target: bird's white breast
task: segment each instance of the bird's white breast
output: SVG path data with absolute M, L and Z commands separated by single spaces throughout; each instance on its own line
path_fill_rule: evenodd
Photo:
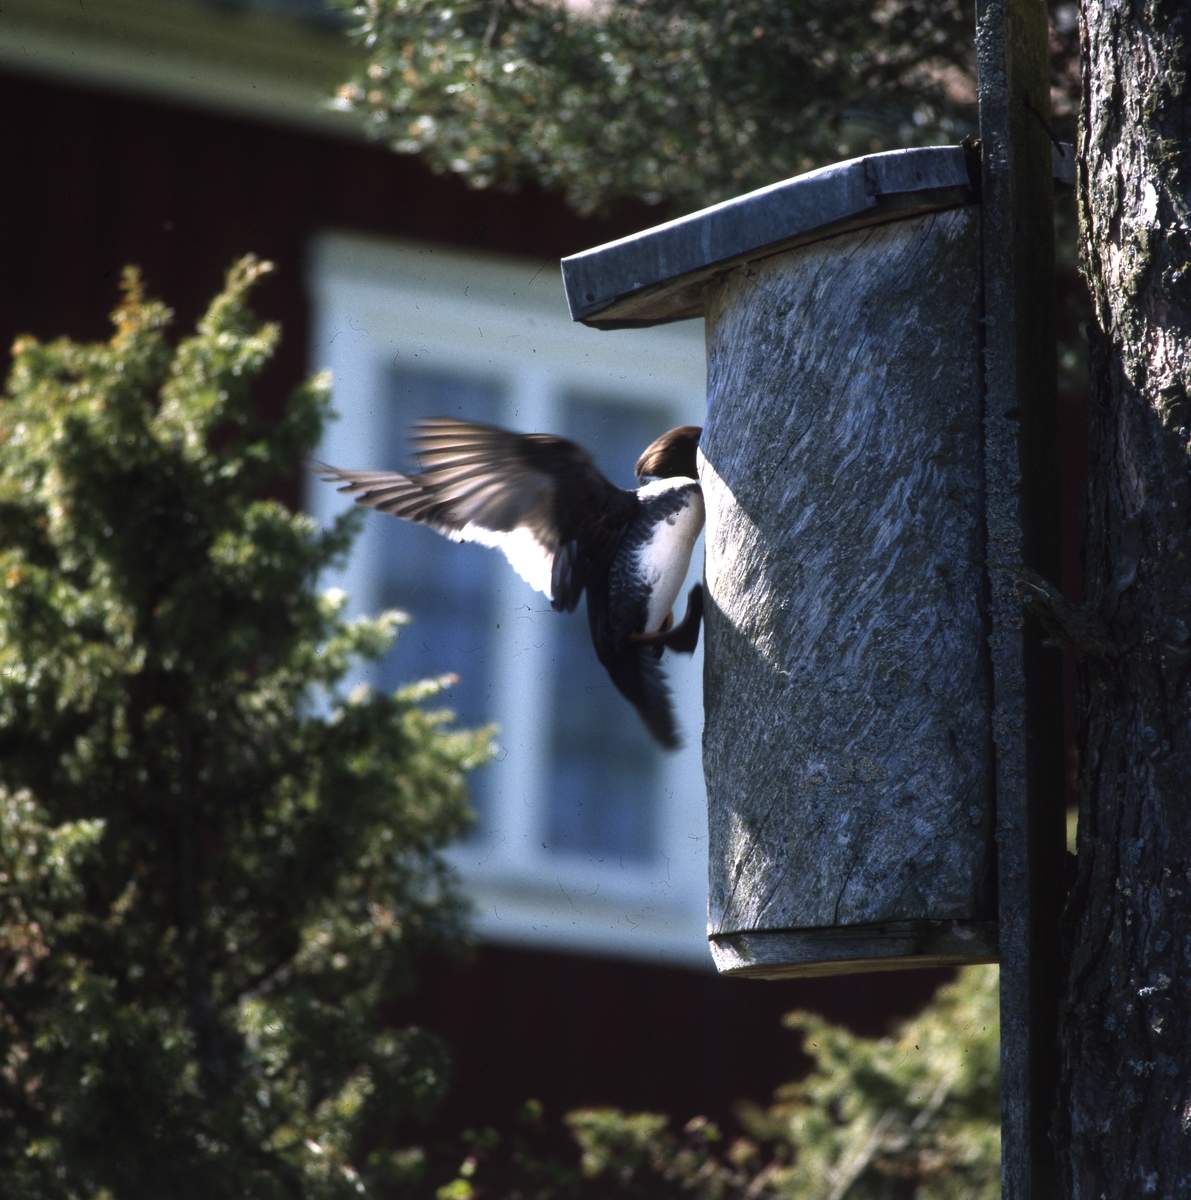
M 637 553 L 637 571 L 649 589 L 649 596 L 645 632 L 654 632 L 659 629 L 673 606 L 687 573 L 693 548 L 704 523 L 705 513 L 701 491 L 695 481 L 683 478 L 655 480 L 638 490 L 638 496 L 645 502 L 668 491 L 684 488 L 688 490 L 685 504 L 659 521 L 653 528 L 651 536 L 642 543 Z

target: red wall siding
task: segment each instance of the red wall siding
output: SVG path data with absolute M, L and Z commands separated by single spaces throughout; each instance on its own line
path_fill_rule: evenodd
M 776 1086 L 803 1075 L 811 1062 L 800 1053 L 800 1037 L 780 1024 L 782 1015 L 796 1009 L 811 1009 L 868 1036 L 882 1036 L 898 1018 L 913 1015 L 953 973 L 941 969 L 792 981 L 743 980 L 640 963 L 485 946 L 462 968 L 436 960 L 422 964 L 419 993 L 395 1006 L 394 1017 L 440 1033 L 452 1048 L 455 1070 L 450 1096 L 434 1126 L 445 1134 L 490 1124 L 509 1129 L 526 1098 L 538 1099 L 553 1119 L 574 1108 L 593 1105 L 666 1112 L 680 1125 L 702 1114 L 730 1127 L 737 1100 L 769 1101 Z
M 557 199 L 530 188 L 518 194 L 476 192 L 383 149 L 101 93 L 0 75 L 0 344 L 8 347 L 17 333 L 105 339 L 122 266 L 141 265 L 151 291 L 175 308 L 181 330 L 192 325 L 233 259 L 249 251 L 274 261 L 279 271 L 259 289 L 257 306 L 262 315 L 281 321 L 286 338 L 264 388 L 263 402 L 274 407 L 304 375 L 309 314 L 304 289 L 304 254 L 311 235 L 323 229 L 347 229 L 522 254 L 551 265 L 561 256 L 654 223 L 659 213 L 639 207 L 608 222 L 580 221 Z

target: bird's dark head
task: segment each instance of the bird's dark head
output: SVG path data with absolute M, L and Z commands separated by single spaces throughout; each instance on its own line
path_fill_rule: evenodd
M 642 454 L 636 464 L 635 471 L 639 482 L 644 483 L 647 478 L 673 478 L 680 477 L 697 478 L 696 452 L 701 433 L 701 426 L 681 426 L 667 432 L 653 442 Z

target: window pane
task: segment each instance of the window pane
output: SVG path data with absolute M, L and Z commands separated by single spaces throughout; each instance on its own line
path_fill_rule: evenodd
M 641 860 L 656 854 L 660 754 L 633 707 L 620 695 L 595 656 L 585 612 L 559 622 L 551 692 L 554 723 L 551 740 L 549 837 L 553 847 L 600 856 L 614 855 Z M 636 487 L 633 467 L 642 450 L 667 427 L 664 412 L 576 396 L 565 405 L 566 434 L 591 451 L 602 471 L 620 487 Z
M 383 606 L 403 609 L 413 618 L 381 666 L 381 685 L 387 689 L 450 671 L 461 677 L 446 698 L 462 724 L 475 726 L 493 720 L 491 665 L 494 619 L 490 611 L 495 569 L 505 569 L 503 557 L 492 550 L 472 544 L 454 542 L 426 528 L 391 518 L 383 520 L 380 599 Z M 458 416 L 491 423 L 499 414 L 500 394 L 493 384 L 463 377 L 402 371 L 390 375 L 390 402 L 386 416 L 383 461 L 386 469 L 409 470 L 416 466 L 409 456 L 409 437 L 414 419 L 426 416 Z

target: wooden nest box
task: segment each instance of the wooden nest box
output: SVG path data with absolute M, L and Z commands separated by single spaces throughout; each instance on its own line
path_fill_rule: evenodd
M 990 648 L 986 419 L 1013 423 L 1014 412 L 986 414 L 982 375 L 982 265 L 979 149 L 939 147 L 878 154 L 827 167 L 563 260 L 571 316 L 598 329 L 627 328 L 703 316 L 707 325 L 708 404 L 699 471 L 707 509 L 704 763 L 709 809 L 709 935 L 713 956 L 722 972 L 767 977 L 823 974 L 996 960 L 998 949 L 995 846 L 994 669 Z M 1072 155 L 1055 155 L 1056 175 L 1071 172 Z

